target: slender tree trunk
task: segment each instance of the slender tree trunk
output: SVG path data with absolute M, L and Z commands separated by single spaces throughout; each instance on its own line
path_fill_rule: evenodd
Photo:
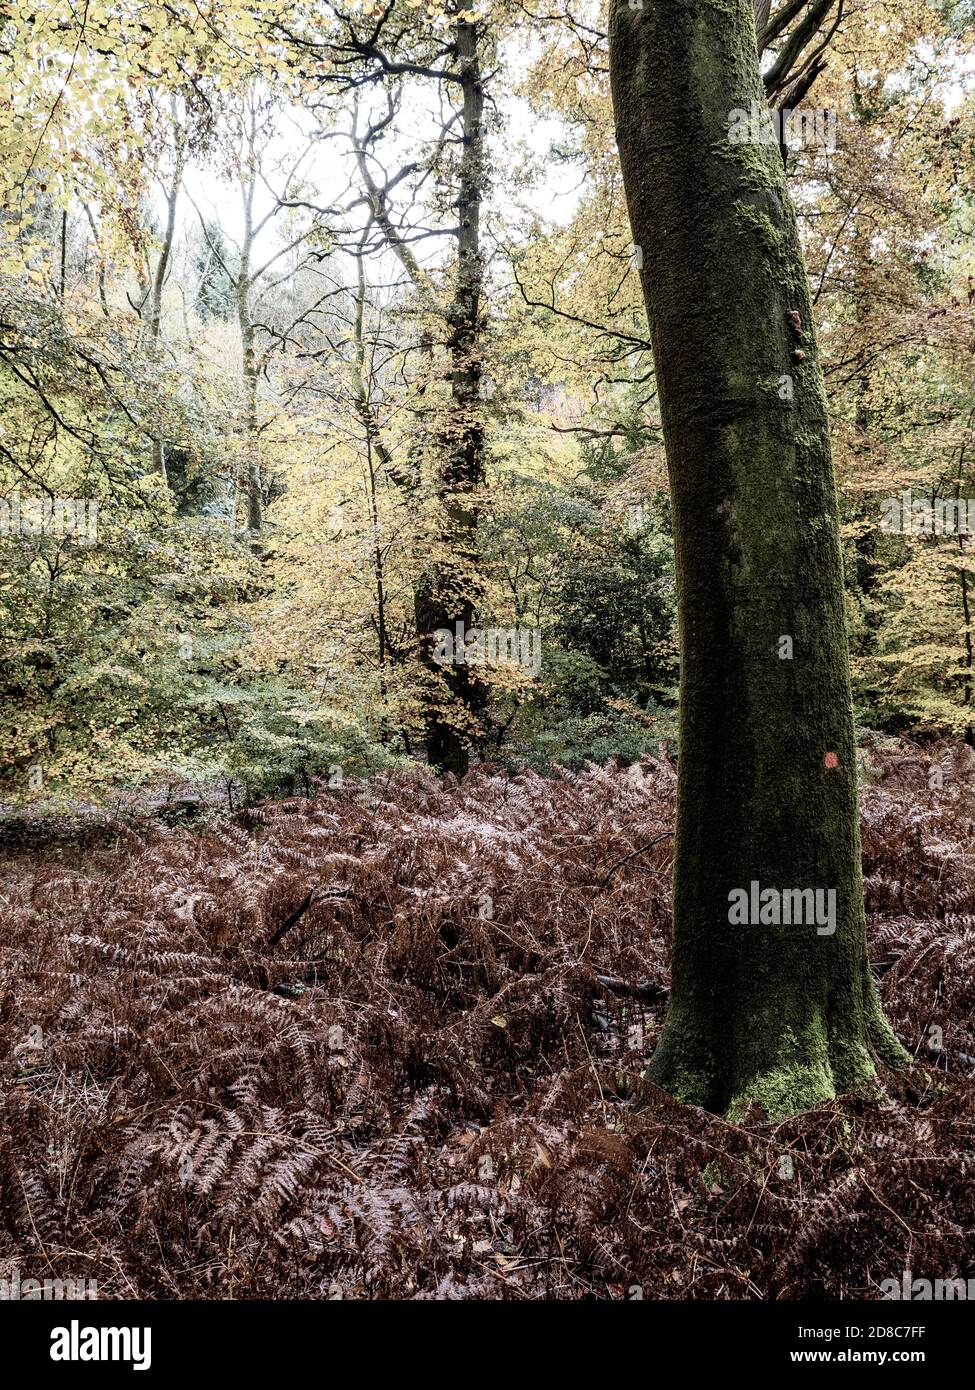
M 403 475 L 396 465 L 382 436 L 374 405 L 367 373 L 364 326 L 366 299 L 366 283 L 363 251 L 361 245 L 356 253 L 356 292 L 353 325 L 353 390 L 356 409 L 363 429 L 367 446 L 376 459 L 382 472 L 400 487 L 405 486 Z
M 256 117 L 252 108 L 248 133 L 248 161 L 242 184 L 242 204 L 244 224 L 235 287 L 236 307 L 242 347 L 242 369 L 244 393 L 245 459 L 245 486 L 247 525 L 253 549 L 260 550 L 260 535 L 263 524 L 263 501 L 258 424 L 258 369 L 255 339 L 255 331 L 250 302 L 252 283 L 251 263 L 254 241 L 254 201 L 257 178 Z
M 642 280 L 651 328 L 673 503 L 681 649 L 681 723 L 674 881 L 673 981 L 669 1013 L 648 1076 L 685 1101 L 736 1116 L 753 1099 L 777 1117 L 806 1108 L 872 1077 L 874 1052 L 892 1064 L 907 1059 L 882 1016 L 868 967 L 860 860 L 855 763 L 836 497 L 822 379 L 796 222 L 771 124 L 768 144 L 731 143 L 729 114 L 765 103 L 750 0 L 643 0 L 642 8 L 611 0 L 610 67 L 619 147 L 634 242 L 642 248 Z M 835 891 L 835 924 L 734 925 L 733 893 L 766 889 Z
M 376 624 L 381 695 L 385 698 L 387 691 L 386 667 L 389 654 L 385 567 L 381 536 L 376 463 L 385 475 L 392 466 L 392 461 L 381 435 L 372 402 L 370 374 L 366 359 L 365 328 L 366 283 L 363 253 L 361 243 L 356 255 L 357 282 L 353 326 L 354 357 L 353 362 L 353 387 L 357 409 L 365 434 L 367 479 L 372 546 L 372 557 L 376 595 Z
M 98 259 L 97 282 L 100 306 L 105 317 L 109 317 L 109 312 L 106 289 L 106 265 L 97 226 L 89 204 L 82 201 L 82 206 L 86 214 Z
M 152 282 L 150 309 L 150 333 L 153 344 L 158 344 L 161 336 L 162 320 L 162 300 L 174 243 L 178 199 L 185 165 L 186 134 L 177 128 L 175 162 L 172 183 L 166 192 L 167 218 L 160 252 Z M 165 454 L 165 441 L 161 432 L 154 437 L 152 444 L 153 470 L 161 475 L 164 481 L 168 481 Z M 174 102 L 173 116 L 175 122 L 176 114 Z
M 67 237 L 68 223 L 68 216 L 67 209 L 62 210 L 60 233 L 60 264 L 58 297 L 63 306 L 66 298 Z
M 254 330 L 250 316 L 248 287 L 245 281 L 238 286 L 238 313 L 242 342 L 245 424 L 245 479 L 247 528 L 254 544 L 258 545 L 263 522 L 263 501 L 258 430 L 258 376 Z
M 471 747 L 479 747 L 483 739 L 481 721 L 487 694 L 475 668 L 462 659 L 463 647 L 455 641 L 455 663 L 439 669 L 432 659 L 436 630 L 466 633 L 473 624 L 481 593 L 478 535 L 478 493 L 484 482 L 484 426 L 480 387 L 482 371 L 481 340 L 481 299 L 483 271 L 480 244 L 480 209 L 484 172 L 483 139 L 483 90 L 479 64 L 477 24 L 460 19 L 456 26 L 455 38 L 463 93 L 462 129 L 463 153 L 460 165 L 458 201 L 458 255 L 454 295 L 447 314 L 447 347 L 450 363 L 451 404 L 447 424 L 440 442 L 443 460 L 439 485 L 443 522 L 436 562 L 418 586 L 416 606 L 421 659 L 433 678 L 443 682 L 448 702 L 433 699 L 427 722 L 427 756 L 432 765 L 461 777 L 468 770 Z

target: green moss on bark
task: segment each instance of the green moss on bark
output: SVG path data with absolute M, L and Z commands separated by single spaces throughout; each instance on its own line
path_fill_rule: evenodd
M 755 1099 L 777 1116 L 807 1107 L 870 1079 L 876 1056 L 893 1065 L 906 1059 L 882 1018 L 867 966 L 857 818 L 856 779 L 838 519 L 823 386 L 795 218 L 777 144 L 734 144 L 729 137 L 730 113 L 764 101 L 749 0 L 645 0 L 641 9 L 611 0 L 610 65 L 618 139 L 634 242 L 644 251 L 641 272 L 653 343 L 673 502 L 681 648 L 681 739 L 674 883 L 673 981 L 670 1012 L 648 1075 L 686 1101 L 735 1114 Z M 836 890 L 837 929 L 827 936 L 808 926 L 775 929 L 733 926 L 728 919 L 728 893 L 753 881 L 765 887 Z M 779 659 L 779 638 L 792 638 L 793 658 Z

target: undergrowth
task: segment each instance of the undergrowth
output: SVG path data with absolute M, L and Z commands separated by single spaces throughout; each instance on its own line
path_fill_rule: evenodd
M 863 1092 L 773 1125 L 756 1111 L 735 1125 L 651 1090 L 641 1106 L 634 1098 L 666 1006 L 675 771 L 668 762 L 644 764 L 643 775 L 595 766 L 551 781 L 528 771 L 510 779 L 479 769 L 458 788 L 416 774 L 276 804 L 204 831 L 118 829 L 116 846 L 90 848 L 75 869 L 44 854 L 5 888 L 0 968 L 0 1276 L 94 1279 L 100 1298 L 876 1298 L 884 1278 L 974 1276 L 971 1137 L 975 1128 L 975 875 L 972 863 L 975 792 L 968 769 L 947 762 L 943 787 L 929 789 L 924 760 L 900 759 L 882 768 L 864 795 L 862 828 L 871 950 L 886 1013 L 919 1063 Z

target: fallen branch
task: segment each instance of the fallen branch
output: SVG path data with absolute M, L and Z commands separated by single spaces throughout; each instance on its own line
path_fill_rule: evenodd
M 649 843 L 632 851 L 613 864 L 604 876 L 596 886 L 597 891 L 601 891 L 609 881 L 613 873 L 628 862 L 665 839 L 673 836 L 674 831 L 667 831 L 659 835 Z
M 275 947 L 288 931 L 292 929 L 303 916 L 311 904 L 315 890 L 311 889 L 295 910 L 285 920 L 270 938 L 268 942 L 268 948 Z
M 313 886 L 295 909 L 268 940 L 268 949 L 276 946 L 280 941 L 302 918 L 315 898 L 321 903 L 353 901 L 366 910 L 377 905 L 373 901 L 347 889 L 335 888 L 322 891 Z

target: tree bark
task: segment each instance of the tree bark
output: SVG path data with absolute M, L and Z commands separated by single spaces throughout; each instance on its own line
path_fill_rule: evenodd
M 650 322 L 673 504 L 681 650 L 680 749 L 674 879 L 673 977 L 670 1009 L 647 1075 L 683 1100 L 735 1116 L 754 1100 L 776 1118 L 809 1107 L 873 1077 L 875 1054 L 892 1065 L 907 1060 L 881 1013 L 867 959 L 858 826 L 857 791 L 838 518 L 823 385 L 796 222 L 771 124 L 767 143 L 732 143 L 730 113 L 766 107 L 749 0 L 610 0 L 610 70 L 619 149 L 634 241 L 642 250 L 642 283 Z M 817 889 L 836 892 L 835 932 L 821 932 L 816 923 L 789 926 L 732 924 L 729 895 L 755 882 L 764 890 Z
M 462 778 L 468 769 L 471 749 L 482 741 L 481 717 L 486 703 L 486 690 L 471 665 L 461 660 L 439 669 L 431 658 L 437 630 L 466 633 L 472 626 L 481 596 L 478 544 L 478 493 L 484 482 L 484 423 L 480 387 L 482 374 L 481 307 L 483 268 L 480 245 L 480 208 L 484 170 L 483 141 L 483 90 L 479 64 L 477 24 L 461 18 L 456 25 L 455 38 L 463 97 L 462 122 L 463 153 L 460 163 L 458 197 L 458 252 L 454 294 L 446 316 L 451 398 L 447 423 L 440 443 L 443 461 L 440 471 L 439 491 L 443 520 L 438 556 L 418 585 L 416 608 L 421 661 L 428 669 L 435 689 L 442 680 L 450 705 L 434 697 L 427 716 L 427 758 L 433 766 Z

